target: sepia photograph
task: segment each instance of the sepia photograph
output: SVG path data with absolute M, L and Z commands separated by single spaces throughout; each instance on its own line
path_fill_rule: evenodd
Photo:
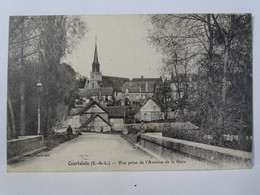
M 251 13 L 222 14 L 212 13 L 198 14 L 180 14 L 85 15 L 9 16 L 8 58 L 6 154 L 7 158 L 7 172 L 85 172 L 108 171 L 145 171 L 251 169 L 253 165 L 253 102 L 252 17 Z

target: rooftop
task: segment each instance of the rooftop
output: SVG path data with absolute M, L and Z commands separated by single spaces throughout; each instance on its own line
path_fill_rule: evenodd
M 106 76 L 102 76 L 102 83 L 103 87 L 111 87 L 115 90 L 114 91 L 118 92 L 122 92 L 123 84 L 128 81 L 131 81 L 127 78 L 119 77 Z
M 122 106 L 115 106 L 111 107 L 105 107 L 106 111 L 107 110 L 109 117 L 124 117 L 124 107 Z
M 93 88 L 89 89 L 88 88 L 80 89 L 79 90 L 79 96 L 82 97 L 91 98 L 93 96 L 105 96 L 107 95 L 112 96 L 113 94 L 113 88 L 111 87 L 105 87 L 100 88 L 95 88 L 91 89 Z
M 75 112 L 74 115 L 80 114 L 84 113 L 85 110 L 87 110 L 95 104 L 99 106 L 103 111 L 104 109 L 104 112 L 107 112 L 107 110 L 97 102 L 93 100 L 89 102 L 84 106 L 84 107 L 79 110 L 77 111 L 79 112 Z
M 127 89 L 129 93 L 154 93 L 155 87 L 156 85 L 156 81 L 129 81 L 131 82 L 126 82 L 123 86 L 123 91 L 127 91 L 125 90 Z
M 134 82 L 147 81 L 162 82 L 162 78 L 161 77 L 157 78 L 147 78 L 142 77 L 138 78 L 134 78 L 130 81 Z

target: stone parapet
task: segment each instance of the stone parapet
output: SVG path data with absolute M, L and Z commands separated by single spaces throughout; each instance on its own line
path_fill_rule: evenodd
M 252 168 L 252 153 L 225 148 L 204 144 L 188 141 L 171 138 L 163 137 L 161 133 L 147 133 L 141 135 L 141 147 L 145 148 L 157 154 L 166 159 L 174 158 L 174 153 L 181 153 L 188 156 L 199 159 L 199 160 L 203 160 L 226 167 L 230 168 L 234 167 L 235 168 L 239 167 L 244 168 Z
M 9 140 L 7 140 L 7 161 L 9 162 L 13 160 L 15 160 L 23 156 L 32 154 L 43 150 L 46 149 L 44 142 L 41 135 L 36 135 L 34 136 L 22 136 L 17 139 Z

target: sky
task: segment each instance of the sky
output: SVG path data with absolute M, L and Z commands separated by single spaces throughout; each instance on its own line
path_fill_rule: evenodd
M 160 75 L 162 65 L 161 56 L 156 50 L 154 46 L 148 44 L 146 40 L 147 34 L 147 24 L 146 22 L 147 16 L 143 15 L 89 15 L 87 16 L 82 16 L 82 20 L 86 22 L 88 31 L 84 38 L 79 44 L 77 49 L 72 54 L 67 56 L 63 61 L 70 64 L 74 69 L 77 72 L 84 76 L 89 77 L 94 56 L 95 41 L 95 37 L 97 37 L 97 45 L 100 68 L 103 75 L 108 76 L 114 76 L 132 78 L 144 76 L 145 77 L 159 77 Z

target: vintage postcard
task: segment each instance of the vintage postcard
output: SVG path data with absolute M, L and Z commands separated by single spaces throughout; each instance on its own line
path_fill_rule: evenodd
M 174 170 L 245 169 L 252 168 L 253 117 L 252 102 L 252 15 L 243 13 L 233 14 L 212 14 L 162 14 L 140 15 L 89 15 L 11 16 L 9 20 L 9 36 L 7 114 L 7 172 L 58 172 Z

